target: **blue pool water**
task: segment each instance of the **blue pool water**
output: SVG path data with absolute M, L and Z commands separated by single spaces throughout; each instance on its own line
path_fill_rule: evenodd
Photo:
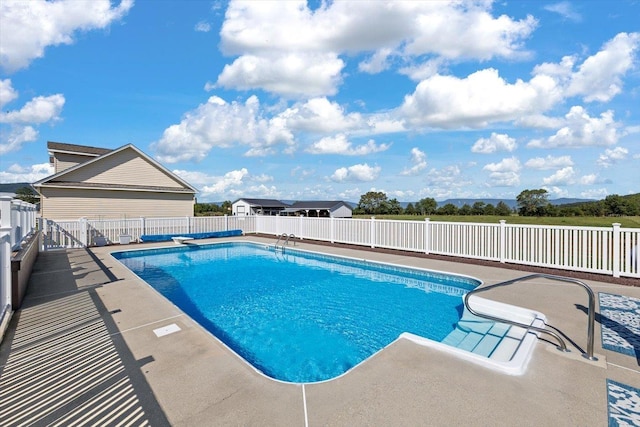
M 403 331 L 441 342 L 454 328 L 462 313 L 462 296 L 481 283 L 470 278 L 336 257 L 289 249 L 284 253 L 262 245 L 243 242 L 197 246 L 193 245 L 168 248 L 113 253 L 116 258 L 262 372 L 275 379 L 294 382 L 314 382 L 336 377 L 394 341 Z

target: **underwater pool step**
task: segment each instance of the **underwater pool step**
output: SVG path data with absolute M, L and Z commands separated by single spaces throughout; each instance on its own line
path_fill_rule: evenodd
M 498 323 L 478 317 L 465 310 L 461 319 L 458 323 L 455 328 L 442 342 L 442 343 L 489 358 L 501 361 L 509 361 L 518 349 L 522 340 L 526 334 L 526 329 L 502 323 Z

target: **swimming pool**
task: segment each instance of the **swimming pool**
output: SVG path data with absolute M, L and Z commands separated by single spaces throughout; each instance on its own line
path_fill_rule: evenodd
M 264 374 L 279 380 L 293 382 L 317 382 L 337 377 L 402 336 L 406 336 L 419 343 L 450 341 L 458 336 L 463 309 L 462 296 L 482 283 L 473 278 L 288 249 L 284 252 L 261 244 L 245 242 L 233 242 L 117 252 L 112 255 Z M 505 328 L 499 337 L 505 337 L 509 328 Z

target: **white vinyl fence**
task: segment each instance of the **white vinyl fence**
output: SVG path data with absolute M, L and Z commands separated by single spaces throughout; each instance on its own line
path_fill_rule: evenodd
M 32 204 L 6 196 L 0 196 L 0 329 L 5 322 L 4 320 L 11 307 L 11 284 L 12 280 L 11 261 L 13 251 L 20 248 L 23 241 L 34 231 L 36 216 L 36 206 Z M 0 331 L 0 339 L 2 336 L 2 331 Z
M 43 228 L 47 236 L 47 248 L 64 247 L 80 247 L 103 244 L 118 243 L 121 235 L 129 235 L 132 241 L 139 241 L 141 234 L 177 234 L 241 229 L 245 234 L 258 233 L 276 236 L 293 234 L 297 238 L 363 246 L 394 249 L 544 267 L 640 278 L 639 254 L 640 248 L 640 229 L 622 228 L 617 222 L 610 227 L 580 227 L 507 224 L 504 219 L 495 224 L 436 222 L 428 220 L 414 221 L 338 218 L 319 218 L 276 216 L 225 216 L 219 217 L 145 218 L 94 221 L 90 220 L 62 221 L 44 221 Z

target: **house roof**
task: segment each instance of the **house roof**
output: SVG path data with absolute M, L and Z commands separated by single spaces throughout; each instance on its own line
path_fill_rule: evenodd
M 46 184 L 47 187 L 66 188 L 93 189 L 121 190 L 130 191 L 149 191 L 154 192 L 193 193 L 194 191 L 189 188 L 181 188 L 169 187 L 155 186 L 135 185 L 113 184 L 79 182 L 58 182 L 54 181 Z
M 63 143 L 48 141 L 47 146 L 48 150 L 54 152 L 60 152 L 76 154 L 86 155 L 90 155 L 99 156 L 110 152 L 114 150 L 109 149 L 87 146 Z
M 289 206 L 289 205 L 278 200 L 272 199 L 264 199 L 244 198 L 240 198 L 233 202 L 234 204 L 240 201 L 244 201 L 249 204 L 253 206 L 259 206 L 264 208 L 268 207 L 269 208 L 285 208 Z
M 344 205 L 350 209 L 353 208 L 344 201 L 297 201 L 290 206 L 291 209 L 302 210 L 328 210 L 336 208 Z
M 87 148 L 91 151 L 102 150 L 105 152 L 92 159 L 69 168 L 34 183 L 34 187 L 38 187 L 42 186 L 51 187 L 84 188 L 96 188 L 133 191 L 137 190 L 144 191 L 152 191 L 182 193 L 196 193 L 197 189 L 147 155 L 132 144 L 128 144 L 113 150 L 101 149 L 94 147 L 84 147 L 71 144 L 53 143 L 67 147 L 80 147 L 76 150 L 67 152 L 82 153 L 82 148 Z M 133 150 L 140 156 L 181 184 L 185 188 L 161 187 L 138 185 L 100 184 L 81 182 L 70 182 L 60 181 L 64 176 L 80 169 L 89 167 L 93 164 L 127 149 Z

